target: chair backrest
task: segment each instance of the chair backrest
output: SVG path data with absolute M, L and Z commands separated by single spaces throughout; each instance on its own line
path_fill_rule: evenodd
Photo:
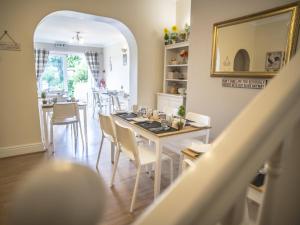
M 114 107 L 115 110 L 121 110 L 121 107 L 119 97 L 116 95 L 112 95 L 112 103 Z
M 163 109 L 163 113 L 164 113 L 169 116 L 173 115 L 174 116 L 178 115 L 177 114 L 178 109 L 172 107 L 166 106 L 164 106 Z
M 133 130 L 127 127 L 124 127 L 121 125 L 116 121 L 115 123 L 116 131 L 116 135 L 117 141 L 121 150 L 126 154 L 127 154 L 130 159 L 134 160 L 138 165 L 140 162 L 139 155 L 137 145 L 136 138 L 134 133 Z
M 191 112 L 188 112 L 186 116 L 186 120 L 187 119 L 200 124 L 203 125 L 210 126 L 210 117 L 205 115 L 200 114 Z
M 204 126 L 208 126 L 212 125 L 210 123 L 210 117 L 205 115 L 200 114 L 191 112 L 188 112 L 186 116 L 186 119 L 190 120 Z M 203 143 L 208 144 L 209 142 L 209 136 L 210 132 L 208 128 L 206 131 L 206 133 L 205 142 Z
M 53 106 L 53 114 L 52 118 L 54 119 L 58 119 L 71 118 L 76 117 L 79 121 L 79 112 L 77 103 L 55 103 Z
M 114 123 L 111 117 L 112 116 L 100 114 L 99 113 L 100 127 L 103 133 L 106 137 L 110 137 L 111 139 L 111 140 L 115 141 L 116 137 Z

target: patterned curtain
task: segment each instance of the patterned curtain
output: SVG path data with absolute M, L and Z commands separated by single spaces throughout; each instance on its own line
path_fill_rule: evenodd
M 48 50 L 40 49 L 35 49 L 35 64 L 36 74 L 36 78 L 39 82 L 39 80 L 45 69 L 45 67 L 48 61 L 49 52 Z
M 90 51 L 85 53 L 86 59 L 88 63 L 90 70 L 94 78 L 96 85 L 99 86 L 99 82 L 100 78 L 99 76 L 100 72 L 100 60 L 99 53 L 95 52 L 92 52 Z

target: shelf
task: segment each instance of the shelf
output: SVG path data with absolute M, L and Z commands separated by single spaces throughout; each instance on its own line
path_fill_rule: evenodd
M 165 48 L 168 49 L 174 49 L 178 48 L 187 47 L 189 46 L 189 42 L 187 41 L 185 42 L 181 42 L 173 44 L 165 45 Z
M 169 67 L 186 67 L 189 65 L 187 64 L 178 64 L 172 65 L 174 64 L 170 64 L 166 66 Z
M 175 81 L 182 82 L 186 82 L 189 80 L 183 79 L 164 79 L 167 81 Z
M 168 93 L 161 92 L 157 93 L 157 95 L 161 95 L 173 97 L 180 98 L 185 98 L 186 96 L 187 95 L 175 94 Z

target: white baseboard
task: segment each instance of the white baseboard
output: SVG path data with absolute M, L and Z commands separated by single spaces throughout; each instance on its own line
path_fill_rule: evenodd
M 27 154 L 39 152 L 43 152 L 46 150 L 41 142 L 39 143 L 33 143 L 29 144 L 12 146 L 4 147 L 0 147 L 0 158 L 22 155 Z

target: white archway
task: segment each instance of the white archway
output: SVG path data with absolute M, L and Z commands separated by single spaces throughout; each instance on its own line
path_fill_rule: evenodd
M 137 90 L 138 92 L 137 84 L 138 74 L 137 76 L 138 68 L 137 69 L 138 62 L 137 43 L 135 38 L 133 34 L 127 26 L 123 23 L 122 22 L 112 18 L 83 13 L 74 11 L 62 10 L 63 11 L 58 11 L 51 13 L 43 18 L 39 24 L 37 25 L 36 30 L 42 22 L 48 18 L 48 17 L 64 13 L 69 14 L 71 13 L 79 18 L 83 18 L 92 21 L 105 23 L 112 26 L 116 29 L 123 35 L 126 40 L 128 44 L 129 56 L 129 87 L 130 101 L 130 105 L 137 104 Z

